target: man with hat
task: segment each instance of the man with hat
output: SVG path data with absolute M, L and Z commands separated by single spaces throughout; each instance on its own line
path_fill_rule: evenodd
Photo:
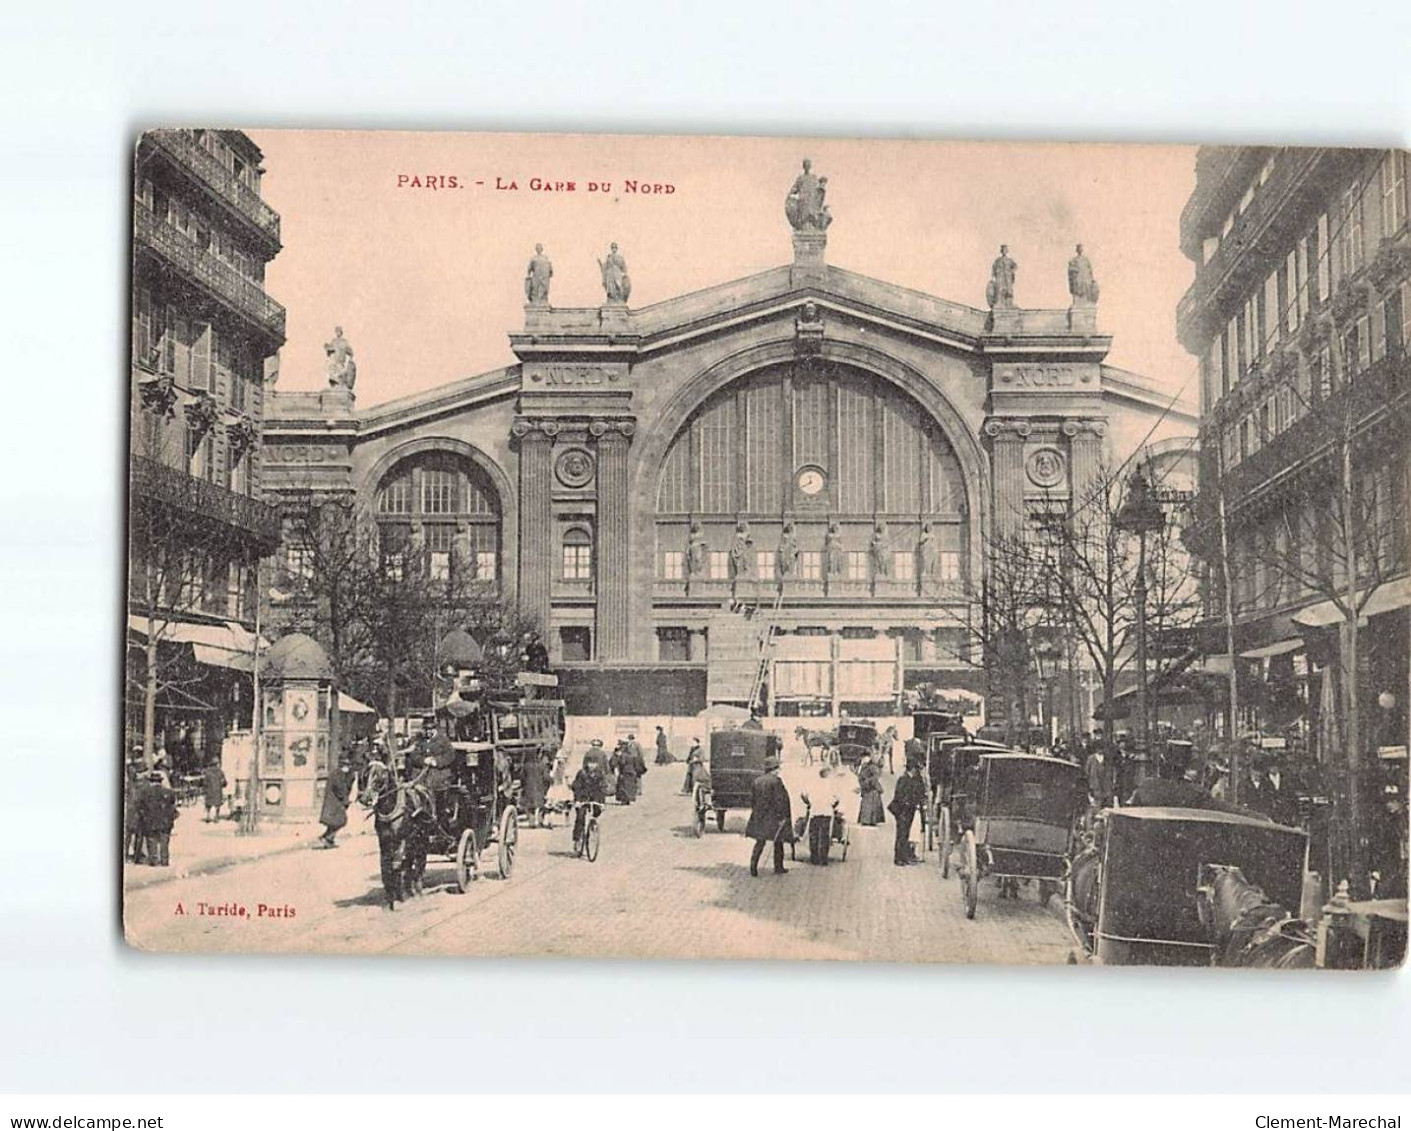
M 926 799 L 926 787 L 920 776 L 921 760 L 908 758 L 905 773 L 898 779 L 893 798 L 888 807 L 895 821 L 894 865 L 901 866 L 917 862 L 911 846 L 910 837 L 911 827 L 917 811 L 924 806 Z
M 350 771 L 350 761 L 346 755 L 339 759 L 338 765 L 329 773 L 322 802 L 320 821 L 324 826 L 324 831 L 320 838 L 318 847 L 331 848 L 336 847 L 335 839 L 337 831 L 347 824 L 347 810 L 350 799 L 352 778 Z
M 144 863 L 143 843 L 138 806 L 138 799 L 146 784 L 146 773 L 142 747 L 137 746 L 127 764 L 125 776 L 124 807 L 124 857 L 134 863 Z
M 785 874 L 784 859 L 784 843 L 793 839 L 791 803 L 788 790 L 778 775 L 780 763 L 778 756 L 771 753 L 764 761 L 765 772 L 753 780 L 752 787 L 752 807 L 745 835 L 755 841 L 750 860 L 750 874 L 758 877 L 758 866 L 767 842 L 773 842 L 773 861 L 775 874 Z
M 169 848 L 170 838 L 177 816 L 176 794 L 166 782 L 162 772 L 155 768 L 147 773 L 147 780 L 142 786 L 137 799 L 138 818 L 146 862 L 152 866 L 164 867 L 169 865 Z

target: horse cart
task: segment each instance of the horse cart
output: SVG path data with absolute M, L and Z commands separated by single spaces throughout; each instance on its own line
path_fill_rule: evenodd
M 879 739 L 877 727 L 870 722 L 849 722 L 840 724 L 837 729 L 836 753 L 839 762 L 855 771 L 864 759 L 877 753 L 879 749 Z
M 694 831 L 698 837 L 704 834 L 708 817 L 713 816 L 718 831 L 724 832 L 727 813 L 732 809 L 749 809 L 752 804 L 752 784 L 757 777 L 765 772 L 765 760 L 771 756 L 778 758 L 781 752 L 781 740 L 777 735 L 753 728 L 716 730 L 710 735 L 709 768 L 709 781 L 697 780 L 693 789 Z
M 1294 919 L 1300 907 L 1308 837 L 1302 830 L 1280 826 L 1256 814 L 1232 810 L 1137 806 L 1100 812 L 1088 842 L 1074 857 L 1066 884 L 1065 911 L 1077 948 L 1071 960 L 1117 965 L 1312 965 L 1313 949 L 1305 926 Z
M 943 872 L 948 872 L 947 859 L 953 848 L 959 852 L 957 867 L 967 918 L 975 918 L 980 880 L 992 875 L 997 880 L 1001 898 L 1018 898 L 1019 883 L 1037 879 L 1041 902 L 1059 891 L 1066 873 L 1072 830 L 1083 799 L 1080 767 L 1064 760 L 1031 754 L 982 752 L 945 810 L 946 830 L 940 841 Z

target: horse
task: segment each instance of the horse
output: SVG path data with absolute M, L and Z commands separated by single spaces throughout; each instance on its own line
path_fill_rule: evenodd
M 378 838 L 382 881 L 390 910 L 394 910 L 398 901 L 405 902 L 413 896 L 422 894 L 422 879 L 425 870 L 432 813 L 430 795 L 419 781 L 402 782 L 385 763 L 374 760 L 367 765 L 365 785 L 359 795 L 359 803 L 371 810 Z
M 811 730 L 801 725 L 795 729 L 795 736 L 803 742 L 806 754 L 806 764 L 811 766 L 814 762 L 814 750 L 816 746 L 822 750 L 820 757 L 827 756 L 831 751 L 836 742 L 836 731 Z
M 1226 865 L 1208 865 L 1210 880 L 1198 888 L 1198 913 L 1216 948 L 1214 964 L 1218 966 L 1249 968 L 1307 969 L 1316 966 L 1316 939 L 1311 927 L 1268 898 L 1262 889 L 1246 879 L 1239 868 Z

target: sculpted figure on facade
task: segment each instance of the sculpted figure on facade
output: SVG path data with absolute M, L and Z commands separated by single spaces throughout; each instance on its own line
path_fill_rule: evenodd
M 753 541 L 747 520 L 740 520 L 737 525 L 730 551 L 730 558 L 733 576 L 738 578 L 749 577 L 752 571 L 751 552 Z
M 846 559 L 839 525 L 837 519 L 830 519 L 824 541 L 824 553 L 826 574 L 831 577 L 841 577 L 845 570 Z
M 885 522 L 879 521 L 874 525 L 873 533 L 869 543 L 869 551 L 875 576 L 882 578 L 888 578 L 891 574 L 891 563 L 888 548 L 888 537 Z
M 813 174 L 811 159 L 804 158 L 801 171 L 786 197 L 785 206 L 786 217 L 795 231 L 825 231 L 832 218 L 825 201 L 827 178 Z
M 1100 289 L 1094 275 L 1091 263 L 1084 253 L 1082 243 L 1076 245 L 1075 254 L 1070 260 L 1068 266 L 1068 284 L 1074 305 L 1093 305 L 1097 303 Z
M 692 577 L 699 577 L 705 574 L 708 563 L 708 545 L 699 520 L 692 519 L 688 541 L 687 560 L 688 575 Z
M 999 256 L 993 261 L 991 278 L 987 286 L 986 297 L 988 305 L 993 309 L 1008 309 L 1014 307 L 1014 290 L 1017 273 L 1017 263 L 1009 255 L 1008 244 L 1001 245 Z
M 631 282 L 625 258 L 621 255 L 617 242 L 612 242 L 607 258 L 598 261 L 607 303 L 620 305 L 628 302 L 631 291 Z
M 346 388 L 349 392 L 353 390 L 356 378 L 356 365 L 353 359 L 353 349 L 345 337 L 341 326 L 336 326 L 333 338 L 324 344 L 326 359 L 326 372 L 330 388 Z
M 939 549 L 930 522 L 922 524 L 917 549 L 917 565 L 919 578 L 923 581 L 934 580 L 938 573 Z
M 524 284 L 526 300 L 529 305 L 548 305 L 553 268 L 551 261 L 545 254 L 542 243 L 535 243 L 535 253 L 528 263 Z
M 421 523 L 414 523 L 411 527 L 406 552 L 406 562 L 409 569 L 418 575 L 426 572 L 426 546 L 424 532 Z
M 468 526 L 461 524 L 457 529 L 451 548 L 451 565 L 454 577 L 462 581 L 475 579 L 477 572 L 477 563 Z
M 792 576 L 796 571 L 800 553 L 800 549 L 794 523 L 787 520 L 784 525 L 778 550 L 778 569 L 781 577 Z

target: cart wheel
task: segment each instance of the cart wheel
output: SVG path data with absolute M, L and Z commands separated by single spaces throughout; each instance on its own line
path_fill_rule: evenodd
M 718 832 L 725 832 L 726 811 L 718 808 L 715 812 L 715 821 Z
M 600 826 L 597 818 L 590 818 L 585 829 L 585 853 L 589 862 L 595 862 L 598 856 L 600 844 Z
M 498 855 L 499 876 L 503 880 L 508 880 L 512 873 L 517 850 L 518 828 L 517 811 L 512 807 L 508 807 L 502 815 L 499 830 Z
M 462 832 L 458 842 L 455 855 L 456 869 L 456 890 L 463 895 L 471 883 L 477 878 L 478 868 L 478 847 L 473 829 L 467 829 Z
M 948 807 L 940 806 L 938 814 L 937 827 L 937 848 L 940 858 L 943 879 L 948 879 L 951 869 L 951 855 L 952 851 L 950 815 Z
M 967 918 L 974 919 L 977 905 L 979 876 L 977 846 L 973 830 L 966 830 L 962 843 L 963 861 L 960 868 L 966 914 Z

